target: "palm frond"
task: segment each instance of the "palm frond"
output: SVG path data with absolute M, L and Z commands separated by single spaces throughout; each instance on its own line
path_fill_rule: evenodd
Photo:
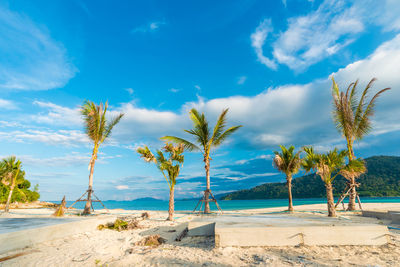
M 156 163 L 157 161 L 156 157 L 154 155 L 147 146 L 143 147 L 139 147 L 136 151 L 140 154 L 141 158 L 142 158 L 147 162 L 152 162 Z
M 359 119 L 355 133 L 357 139 L 360 139 L 368 133 L 369 133 L 372 128 L 371 125 L 370 118 L 373 116 L 374 112 L 375 103 L 377 99 L 382 93 L 391 89 L 392 88 L 386 88 L 381 90 L 376 94 L 374 96 L 366 107 L 364 112 Z
M 189 141 L 185 140 L 185 139 L 173 136 L 165 136 L 160 138 L 160 139 L 166 141 L 170 141 L 177 144 L 183 144 L 185 149 L 185 150 L 192 151 L 201 151 L 201 149 L 197 146 Z
M 212 145 L 215 147 L 218 146 L 232 134 L 242 127 L 242 125 L 238 125 L 240 126 L 235 126 L 231 127 L 221 134 L 220 134 L 218 138 L 214 140 L 213 141 Z
M 281 152 L 274 152 L 275 156 L 273 160 L 273 166 L 278 170 L 284 173 L 288 176 L 291 176 L 295 174 L 300 170 L 301 165 L 300 150 L 296 153 L 294 153 L 294 146 L 290 146 L 288 150 L 285 146 L 281 145 Z
M 212 136 L 210 140 L 211 143 L 213 143 L 213 140 L 219 139 L 217 138 L 223 133 L 224 129 L 226 126 L 226 116 L 229 109 L 227 108 L 228 109 L 224 109 L 220 115 L 214 128 Z
M 122 112 L 115 117 L 111 119 L 108 123 L 105 128 L 105 132 L 101 141 L 101 143 L 111 135 L 112 130 L 116 124 L 118 124 L 124 115 Z

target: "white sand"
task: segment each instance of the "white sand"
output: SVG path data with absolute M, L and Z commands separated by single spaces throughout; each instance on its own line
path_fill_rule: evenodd
M 214 248 L 214 238 L 200 237 L 186 237 L 180 242 L 175 242 L 175 238 L 185 227 L 184 223 L 189 221 L 196 216 L 176 213 L 177 220 L 173 222 L 164 221 L 167 212 L 156 212 L 150 211 L 151 218 L 140 222 L 140 225 L 144 228 L 119 232 L 111 230 L 107 230 L 88 232 L 53 241 L 45 242 L 23 250 L 10 252 L 0 256 L 0 258 L 22 252 L 27 254 L 0 263 L 1 266 L 97 266 L 150 266 L 294 266 L 400 266 L 400 231 L 392 230 L 393 238 L 392 244 L 380 246 L 317 246 L 279 247 L 247 248 Z M 155 248 L 135 245 L 134 243 L 151 234 L 158 234 L 168 240 L 165 244 Z M 388 221 L 382 221 L 372 218 L 361 217 L 358 213 L 340 212 L 339 215 L 364 223 L 371 223 L 388 224 Z M 383 210 L 400 210 L 400 204 L 367 203 L 363 205 L 364 209 Z M 41 216 L 48 216 L 53 210 L 40 209 L 42 210 L 13 210 L 12 217 L 19 217 L 23 214 L 41 213 Z M 294 206 L 297 211 L 325 211 L 327 205 L 321 204 L 314 205 Z M 273 211 L 279 211 L 285 208 L 275 208 L 227 212 L 225 213 L 260 214 Z M 142 212 L 114 210 L 111 213 L 131 213 L 133 217 L 138 215 Z M 327 216 L 323 214 L 319 216 Z

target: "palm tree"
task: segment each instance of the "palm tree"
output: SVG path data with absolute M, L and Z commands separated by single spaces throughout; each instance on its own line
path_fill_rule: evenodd
M 0 174 L 2 178 L 1 181 L 4 185 L 9 186 L 10 189 L 5 208 L 5 212 L 9 212 L 9 206 L 11 202 L 11 198 L 15 187 L 18 183 L 18 181 L 23 181 L 23 178 L 24 172 L 20 172 L 21 167 L 21 163 L 20 160 L 16 160 L 15 156 L 10 156 L 10 157 L 3 159 L 1 163 L 0 164 Z
M 324 183 L 326 188 L 327 199 L 328 213 L 328 217 L 335 217 L 336 215 L 334 200 L 333 195 L 333 189 L 332 184 L 337 175 L 341 174 L 341 170 L 345 167 L 345 158 L 348 152 L 344 150 L 338 152 L 337 148 L 324 154 L 314 153 L 313 147 L 306 147 L 303 149 L 306 153 L 306 156 L 302 162 L 302 166 L 306 172 L 310 172 L 311 170 L 315 170 L 317 175 L 319 175 Z
M 280 145 L 281 153 L 276 151 L 274 152 L 275 156 L 273 160 L 273 164 L 276 169 L 284 173 L 286 176 L 287 183 L 286 184 L 288 188 L 288 196 L 289 200 L 288 211 L 292 212 L 293 210 L 292 192 L 291 191 L 292 183 L 291 185 L 293 175 L 297 173 L 300 169 L 301 165 L 300 151 L 294 154 L 294 146 L 290 146 L 288 150 L 284 145 Z
M 206 119 L 204 113 L 200 114 L 194 107 L 190 112 L 190 119 L 192 120 L 194 128 L 189 130 L 183 130 L 195 137 L 195 141 L 198 145 L 179 137 L 171 136 L 165 136 L 160 139 L 170 141 L 178 144 L 182 144 L 187 151 L 201 151 L 203 154 L 203 160 L 205 164 L 206 178 L 206 189 L 204 193 L 205 199 L 205 204 L 204 213 L 210 213 L 209 196 L 211 194 L 210 183 L 210 160 L 212 160 L 210 156 L 212 149 L 217 147 L 223 143 L 228 137 L 242 126 L 234 126 L 225 130 L 226 124 L 226 116 L 229 109 L 224 109 L 220 115 L 212 132 Z
M 107 109 L 108 107 L 108 103 L 97 105 L 90 101 L 85 101 L 81 108 L 81 113 L 85 122 L 85 130 L 87 135 L 94 145 L 91 158 L 89 165 L 90 170 L 89 179 L 89 184 L 87 192 L 88 196 L 84 210 L 82 214 L 90 214 L 91 203 L 92 203 L 91 199 L 93 184 L 93 177 L 94 167 L 99 147 L 111 134 L 113 128 L 120 120 L 124 115 L 122 112 L 108 122 L 106 116 Z
M 146 145 L 144 148 L 138 148 L 137 151 L 146 162 L 152 162 L 156 164 L 156 165 L 163 175 L 167 182 L 169 187 L 169 213 L 167 220 L 172 221 L 174 213 L 174 187 L 176 184 L 176 179 L 179 175 L 180 169 L 183 165 L 184 160 L 184 156 L 182 154 L 184 151 L 184 147 L 182 144 L 175 146 L 171 144 L 167 143 L 162 149 L 169 154 L 168 160 L 160 149 L 156 151 L 156 157 Z M 167 174 L 166 176 L 165 171 Z
M 372 127 L 371 122 L 371 118 L 374 113 L 374 108 L 378 97 L 384 92 L 391 88 L 386 88 L 381 90 L 373 96 L 368 103 L 367 98 L 369 91 L 376 79 L 373 77 L 364 90 L 359 100 L 357 100 L 357 88 L 358 80 L 350 84 L 345 92 L 341 92 L 333 77 L 332 78 L 333 84 L 332 88 L 333 104 L 333 119 L 337 129 L 345 137 L 347 144 L 348 156 L 349 162 L 355 159 L 353 144 L 355 140 L 360 140 L 371 131 Z M 348 172 L 345 178 L 349 181 L 349 185 L 351 189 L 349 200 L 348 210 L 355 210 L 356 184 L 355 179 L 358 178 L 357 173 Z

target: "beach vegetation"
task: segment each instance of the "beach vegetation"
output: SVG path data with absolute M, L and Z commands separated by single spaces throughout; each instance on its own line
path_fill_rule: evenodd
M 273 165 L 276 169 L 285 174 L 286 178 L 286 183 L 288 195 L 288 211 L 293 213 L 292 187 L 292 182 L 293 176 L 300 171 L 301 165 L 300 151 L 295 153 L 295 147 L 291 146 L 287 148 L 281 144 L 281 152 L 276 151 L 274 152 L 275 156 L 273 160 Z
M 210 128 L 209 123 L 204 114 L 193 108 L 189 113 L 191 120 L 193 124 L 193 128 L 188 130 L 183 130 L 194 138 L 193 142 L 187 140 L 176 136 L 165 136 L 160 139 L 172 142 L 183 145 L 186 150 L 191 151 L 200 151 L 203 155 L 203 161 L 205 165 L 206 179 L 206 189 L 204 195 L 206 200 L 205 202 L 204 213 L 210 213 L 209 198 L 211 193 L 210 180 L 210 162 L 212 159 L 210 155 L 213 149 L 221 145 L 232 134 L 242 127 L 241 125 L 231 127 L 226 129 L 228 109 L 224 109 L 219 116 L 213 129 Z
M 174 188 L 176 184 L 177 177 L 179 176 L 180 170 L 183 165 L 184 159 L 184 144 L 174 145 L 170 143 L 166 143 L 164 147 L 160 150 L 157 150 L 155 155 L 151 152 L 148 146 L 138 148 L 137 151 L 140 155 L 145 161 L 150 163 L 154 163 L 160 171 L 166 180 L 168 184 L 169 188 L 169 207 L 168 216 L 167 220 L 173 221 L 174 211 Z M 143 218 L 148 217 L 148 214 L 143 214 Z M 168 154 L 167 158 L 164 154 L 163 151 Z
M 125 220 L 120 218 L 118 218 L 113 222 L 98 225 L 97 229 L 100 230 L 106 229 L 119 231 L 129 230 L 139 228 L 139 221 L 136 219 Z
M 122 113 L 117 114 L 117 115 L 109 120 L 106 115 L 108 108 L 108 102 L 97 105 L 91 101 L 85 101 L 81 108 L 81 113 L 83 117 L 85 124 L 85 131 L 90 140 L 93 142 L 93 147 L 91 159 L 89 165 L 89 184 L 87 192 L 88 195 L 83 214 L 90 214 L 91 210 L 93 186 L 93 175 L 95 163 L 99 149 L 99 147 L 106 139 L 110 137 L 113 127 L 120 121 L 124 114 Z
M 14 156 L 10 156 L 1 160 L 0 165 L 0 203 L 5 203 L 5 210 L 8 212 L 11 203 L 18 202 L 30 202 L 35 201 L 39 199 L 40 195 L 38 191 L 38 185 L 35 186 L 34 190 L 30 190 L 31 184 L 29 180 L 25 179 L 25 171 L 22 170 L 22 165 L 21 161 Z
M 374 78 L 369 82 L 359 97 L 357 90 L 358 80 L 352 83 L 348 86 L 346 91 L 340 91 L 338 86 L 333 77 L 332 78 L 333 113 L 333 120 L 337 129 L 342 135 L 346 139 L 349 163 L 356 158 L 353 147 L 353 143 L 365 137 L 372 129 L 371 119 L 375 111 L 375 105 L 378 98 L 382 93 L 390 89 L 391 88 L 386 88 L 379 91 L 368 101 L 367 99 L 370 93 L 372 87 L 376 79 Z M 351 188 L 349 198 L 348 210 L 355 210 L 356 187 L 357 187 L 356 179 L 363 173 L 349 171 L 344 174 L 349 183 L 349 188 Z

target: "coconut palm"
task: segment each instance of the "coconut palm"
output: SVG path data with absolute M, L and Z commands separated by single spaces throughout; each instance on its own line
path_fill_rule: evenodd
M 187 151 L 201 151 L 203 154 L 203 160 L 205 164 L 206 178 L 205 203 L 204 213 L 210 213 L 209 201 L 209 196 L 211 192 L 210 185 L 210 160 L 212 160 L 210 156 L 211 151 L 223 143 L 229 136 L 243 126 L 232 126 L 225 131 L 226 123 L 226 116 L 229 109 L 224 109 L 220 115 L 213 130 L 210 129 L 209 124 L 205 117 L 204 113 L 200 114 L 194 107 L 190 112 L 190 119 L 192 120 L 194 128 L 189 130 L 183 130 L 192 135 L 195 139 L 195 141 L 198 145 L 179 137 L 171 136 L 165 136 L 160 139 L 170 141 L 178 144 L 182 144 Z
M 81 113 L 83 117 L 85 124 L 85 130 L 87 135 L 94 145 L 91 158 L 89 165 L 90 172 L 89 177 L 89 184 L 87 192 L 88 196 L 84 210 L 82 214 L 90 214 L 91 203 L 92 203 L 91 199 L 93 184 L 93 175 L 95 162 L 97 159 L 97 154 L 100 146 L 111 134 L 113 128 L 120 120 L 124 114 L 120 113 L 115 117 L 108 121 L 106 117 L 107 107 L 108 109 L 108 103 L 97 105 L 90 101 L 85 101 L 81 108 Z
M 306 153 L 306 157 L 303 159 L 302 166 L 306 172 L 310 172 L 311 170 L 315 170 L 317 175 L 319 175 L 325 185 L 326 189 L 328 212 L 328 217 L 335 217 L 336 215 L 334 200 L 333 195 L 333 189 L 332 184 L 334 180 L 341 172 L 345 167 L 345 159 L 348 151 L 343 150 L 339 152 L 337 148 L 324 154 L 315 153 L 313 147 L 306 147 L 303 149 Z
M 174 209 L 174 187 L 176 184 L 176 180 L 179 174 L 180 170 L 183 165 L 184 160 L 184 156 L 182 154 L 184 151 L 184 147 L 182 144 L 175 146 L 171 144 L 167 143 L 162 149 L 165 153 L 166 151 L 169 155 L 167 159 L 161 150 L 157 150 L 156 155 L 153 154 L 147 146 L 138 148 L 137 151 L 146 162 L 152 162 L 156 164 L 156 165 L 163 175 L 167 182 L 169 187 L 169 213 L 167 220 L 173 221 Z
M 292 186 L 291 182 L 294 175 L 299 171 L 301 167 L 301 163 L 300 152 L 294 153 L 295 148 L 291 145 L 288 150 L 285 146 L 281 145 L 281 152 L 275 151 L 275 156 L 273 160 L 273 164 L 276 169 L 284 173 L 286 176 L 287 183 L 286 184 L 288 188 L 288 199 L 289 197 L 288 211 L 293 212 L 292 190 L 291 191 Z
M 19 182 L 23 181 L 24 172 L 20 171 L 21 167 L 21 163 L 18 159 L 17 161 L 15 156 L 10 156 L 10 157 L 3 159 L 0 164 L 0 169 L 1 181 L 4 185 L 9 186 L 10 189 L 5 208 L 5 212 L 9 212 L 9 206 L 11 202 L 11 198 L 14 190 L 18 183 Z
M 343 135 L 347 143 L 348 156 L 349 162 L 356 158 L 355 157 L 353 146 L 354 141 L 360 140 L 372 130 L 371 118 L 374 113 L 374 108 L 378 97 L 384 92 L 391 88 L 386 88 L 381 90 L 373 96 L 369 102 L 367 100 L 368 95 L 371 88 L 376 79 L 374 78 L 370 81 L 362 93 L 360 98 L 357 100 L 357 88 L 358 80 L 350 84 L 345 92 L 340 90 L 333 77 L 332 78 L 333 84 L 332 88 L 333 104 L 333 119 L 339 132 Z M 348 172 L 345 177 L 349 181 L 349 185 L 351 189 L 349 200 L 348 210 L 355 210 L 356 184 L 355 180 L 360 174 Z

